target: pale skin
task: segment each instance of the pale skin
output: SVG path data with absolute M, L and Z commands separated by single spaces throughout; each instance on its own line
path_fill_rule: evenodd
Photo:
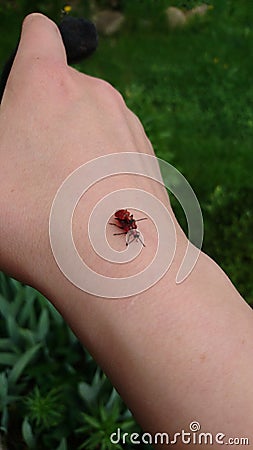
M 0 236 L 0 269 L 39 290 L 53 303 L 114 384 L 144 430 L 152 432 L 167 432 L 171 434 L 184 429 L 188 432 L 190 422 L 197 420 L 206 432 L 226 434 L 226 437 L 247 437 L 253 443 L 253 391 L 252 386 L 253 364 L 253 313 L 227 277 L 213 261 L 202 253 L 191 275 L 180 285 L 175 284 L 175 277 L 186 246 L 186 239 L 175 219 L 178 243 L 175 257 L 171 268 L 159 282 L 143 293 L 130 298 L 115 300 L 96 298 L 78 289 L 66 279 L 56 264 L 49 245 L 48 226 L 50 207 L 58 187 L 73 170 L 95 157 L 118 151 L 131 151 L 152 154 L 152 147 L 139 121 L 127 107 L 119 93 L 106 82 L 86 76 L 67 66 L 63 44 L 55 24 L 43 16 L 35 14 L 27 17 L 24 23 L 19 49 L 6 89 L 0 111 L 0 153 L 1 157 Z M 124 187 L 141 187 L 155 195 L 170 209 L 169 201 L 162 187 L 155 183 L 128 175 L 111 179 L 94 186 L 80 201 L 74 218 L 73 231 L 80 253 L 89 260 L 90 265 L 111 276 L 122 276 L 122 269 L 106 263 L 93 254 L 89 246 L 85 221 L 96 201 L 111 190 Z M 152 256 L 156 241 L 155 230 L 146 219 L 140 225 L 147 245 L 133 265 L 129 263 L 124 269 L 125 276 L 137 268 L 143 268 Z M 113 236 L 114 228 L 108 227 L 108 240 L 118 249 L 124 245 L 124 236 Z M 221 448 L 218 443 L 204 448 Z M 197 445 L 186 445 L 195 449 Z

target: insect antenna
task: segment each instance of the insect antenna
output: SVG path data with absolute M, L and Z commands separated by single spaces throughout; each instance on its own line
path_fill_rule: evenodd
M 149 219 L 146 217 L 144 218 L 136 219 L 135 222 L 145 220 Z

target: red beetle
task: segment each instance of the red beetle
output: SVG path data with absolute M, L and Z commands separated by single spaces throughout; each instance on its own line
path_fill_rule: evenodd
M 145 245 L 141 239 L 140 237 L 140 233 L 137 229 L 137 225 L 136 222 L 138 221 L 145 220 L 148 218 L 143 218 L 135 220 L 133 216 L 129 211 L 125 209 L 121 209 L 121 210 L 116 211 L 114 215 L 114 219 L 118 221 L 118 224 L 112 223 L 108 223 L 115 226 L 125 231 L 118 233 L 114 233 L 114 235 L 120 235 L 125 234 L 126 236 L 126 246 L 127 246 L 132 242 L 135 240 L 139 240 L 145 248 Z

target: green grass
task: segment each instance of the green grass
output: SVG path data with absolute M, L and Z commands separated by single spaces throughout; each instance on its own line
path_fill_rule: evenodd
M 251 168 L 253 164 L 253 90 L 251 78 L 252 68 L 251 55 L 253 47 L 253 32 L 251 26 L 253 18 L 253 3 L 248 2 L 235 9 L 233 1 L 225 0 L 221 2 L 217 0 L 212 3 L 214 7 L 203 20 L 197 20 L 184 30 L 168 31 L 163 21 L 158 29 L 156 20 L 151 20 L 148 28 L 142 27 L 140 8 L 136 19 L 130 16 L 124 30 L 116 37 L 102 39 L 97 53 L 93 58 L 81 66 L 82 70 L 92 75 L 105 78 L 121 91 L 127 103 L 141 119 L 148 135 L 152 142 L 157 155 L 175 165 L 190 182 L 201 204 L 205 223 L 204 250 L 222 266 L 248 301 L 253 301 L 253 285 L 251 273 L 253 267 L 251 233 L 253 223 L 252 214 L 252 181 Z M 183 226 L 185 222 L 179 206 L 174 204 L 179 219 Z M 218 201 L 216 192 L 222 192 Z
M 190 182 L 201 204 L 205 223 L 204 250 L 222 266 L 240 291 L 249 302 L 253 302 L 252 260 L 253 198 L 252 178 L 253 154 L 253 89 L 252 84 L 253 24 L 253 1 L 241 2 L 240 6 L 233 0 L 214 0 L 210 3 L 214 6 L 202 20 L 197 20 L 184 30 L 168 31 L 162 11 L 169 5 L 178 5 L 186 9 L 201 3 L 197 1 L 142 0 L 125 0 L 122 6 L 127 18 L 122 32 L 110 38 L 101 37 L 97 53 L 78 67 L 86 73 L 106 79 L 122 92 L 127 103 L 141 119 L 158 156 L 175 165 Z M 2 389 L 0 394 L 1 430 L 7 438 L 9 450 L 55 448 L 59 450 L 86 448 L 94 448 L 102 442 L 108 432 L 119 425 L 132 430 L 136 427 L 129 412 L 92 359 L 83 349 L 60 317 L 44 299 L 32 289 L 2 276 L 0 284 L 0 374 Z M 0 6 L 1 47 L 0 58 L 3 63 L 16 41 L 20 26 L 20 20 L 31 7 L 31 2 L 17 2 L 7 2 L 5 7 Z M 52 4 L 48 1 L 34 3 L 55 18 Z M 184 227 L 185 221 L 180 206 L 172 199 L 177 215 Z M 81 1 L 75 12 L 82 13 L 83 5 Z

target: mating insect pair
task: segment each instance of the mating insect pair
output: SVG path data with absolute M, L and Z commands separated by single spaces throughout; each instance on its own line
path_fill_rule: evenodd
M 143 218 L 135 220 L 132 215 L 129 211 L 125 209 L 121 209 L 121 210 L 116 211 L 114 215 L 114 219 L 117 220 L 118 224 L 112 223 L 108 224 L 116 226 L 124 231 L 118 233 L 114 233 L 114 235 L 121 235 L 125 234 L 126 236 L 126 246 L 127 246 L 131 243 L 136 240 L 139 240 L 144 247 L 146 246 L 140 237 L 140 233 L 137 229 L 137 225 L 136 222 L 138 221 L 145 220 L 148 218 Z

